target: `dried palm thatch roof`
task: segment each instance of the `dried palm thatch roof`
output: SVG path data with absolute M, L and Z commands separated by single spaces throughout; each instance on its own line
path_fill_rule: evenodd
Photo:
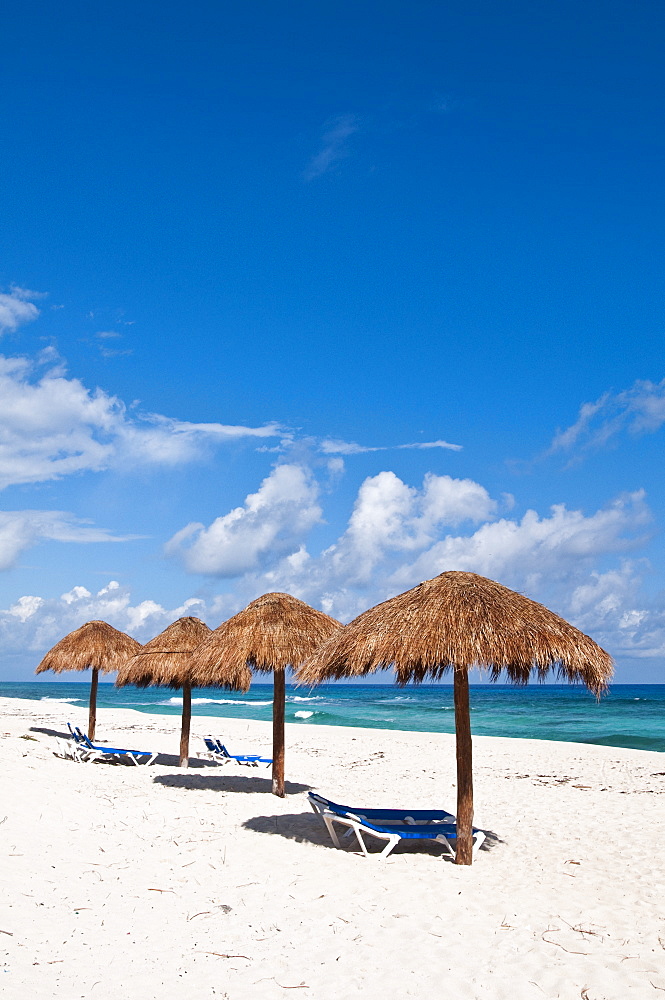
M 532 675 L 542 680 L 551 669 L 568 682 L 582 682 L 598 696 L 606 687 L 613 671 L 611 657 L 586 635 L 542 605 L 498 583 L 472 573 L 448 571 L 365 612 L 318 648 L 298 673 L 299 681 L 313 685 L 326 679 L 363 675 L 394 665 L 398 684 L 440 679 L 449 669 L 466 670 L 476 665 L 487 670 L 493 682 L 504 672 L 514 684 L 526 684 Z
M 47 652 L 36 669 L 37 674 L 49 670 L 58 673 L 71 670 L 82 671 L 90 668 L 108 672 L 116 671 L 124 663 L 141 649 L 140 644 L 134 639 L 103 621 L 95 620 L 86 623 L 63 638 Z
M 251 679 L 248 668 L 267 673 L 284 669 L 288 666 L 296 667 L 306 659 L 322 641 L 342 627 L 339 622 L 298 599 L 284 593 L 269 593 L 253 601 L 242 611 L 220 625 L 198 649 L 191 673 L 197 686 L 218 686 L 232 681 L 238 684 L 237 689 L 247 690 Z
M 162 632 L 143 646 L 131 660 L 127 661 L 119 671 L 116 683 L 118 687 L 130 684 L 140 687 L 155 686 L 165 686 L 173 688 L 180 688 L 190 681 L 192 654 L 199 644 L 211 634 L 209 627 L 199 619 L 194 617 L 182 617 L 170 625 Z

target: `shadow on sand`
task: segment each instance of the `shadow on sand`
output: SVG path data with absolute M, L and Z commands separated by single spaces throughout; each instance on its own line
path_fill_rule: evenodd
M 67 739 L 72 739 L 68 731 L 58 730 L 43 727 L 31 726 L 29 728 L 29 732 L 34 732 L 43 734 L 52 737 Z
M 260 833 L 275 835 L 301 843 L 310 843 L 338 850 L 333 845 L 323 821 L 313 813 L 291 814 L 253 817 L 242 824 L 244 828 Z M 444 853 L 441 846 L 435 843 L 424 841 L 403 841 L 396 846 L 391 855 L 411 853 L 425 853 L 452 862 L 452 858 Z M 490 852 L 503 842 L 499 836 L 491 831 L 485 829 L 485 840 L 480 848 L 480 852 Z M 352 852 L 358 851 L 359 847 L 353 834 L 343 839 L 340 832 L 340 839 L 343 845 Z M 385 846 L 385 842 L 373 841 L 367 836 L 366 841 L 370 850 L 376 843 L 378 852 Z
M 173 788 L 182 788 L 203 791 L 259 793 L 272 793 L 272 779 L 247 775 L 218 774 L 214 775 L 208 774 L 204 775 L 185 773 L 159 775 L 153 778 L 154 783 Z M 287 794 L 294 794 L 310 790 L 311 786 L 304 784 L 287 781 L 285 783 L 285 790 Z
M 190 756 L 188 766 L 188 770 L 195 769 L 199 770 L 204 769 L 213 769 L 218 766 L 215 762 Z M 163 766 L 179 768 L 179 763 L 180 759 L 178 755 L 159 754 L 154 762 L 155 764 Z

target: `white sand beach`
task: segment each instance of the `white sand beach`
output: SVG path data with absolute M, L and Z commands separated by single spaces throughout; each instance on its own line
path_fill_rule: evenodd
M 176 765 L 180 719 L 125 710 L 98 710 L 97 737 L 103 741 L 169 755 L 150 767 L 76 763 L 61 756 L 67 719 L 85 728 L 87 710 L 48 702 L 2 699 L 0 705 L 0 851 L 3 859 L 0 904 L 0 988 L 3 998 L 166 1000 L 177 997 L 270 1000 L 294 995 L 313 1000 L 344 1000 L 358 994 L 367 1000 L 626 1000 L 665 996 L 665 756 L 655 753 L 574 744 L 475 737 L 475 824 L 489 832 L 488 842 L 469 869 L 442 858 L 440 848 L 400 847 L 384 863 L 335 849 L 305 798 L 309 787 L 349 805 L 455 809 L 454 736 L 288 724 L 285 800 L 270 795 L 270 770 L 199 765 L 182 772 Z M 204 750 L 202 735 L 222 736 L 232 752 L 271 751 L 269 724 L 194 717 L 191 754 Z

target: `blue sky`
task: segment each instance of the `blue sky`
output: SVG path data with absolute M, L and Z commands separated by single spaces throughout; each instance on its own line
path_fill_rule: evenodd
M 649 3 L 300 3 L 63 3 L 15 5 L 3 18 L 0 268 L 0 593 L 1 679 L 28 679 L 44 651 L 79 623 L 101 617 L 145 641 L 181 614 L 195 614 L 213 627 L 265 590 L 286 590 L 343 619 L 446 569 L 468 569 L 495 578 L 549 605 L 597 639 L 616 657 L 620 682 L 665 681 L 663 272 L 663 11 Z

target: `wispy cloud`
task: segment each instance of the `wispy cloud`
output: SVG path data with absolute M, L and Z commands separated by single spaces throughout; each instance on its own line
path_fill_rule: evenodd
M 422 450 L 439 448 L 455 451 L 461 451 L 463 446 L 442 440 L 438 440 L 431 442 L 418 442 L 384 446 L 366 446 L 337 439 L 324 439 L 319 446 L 323 454 L 349 455 L 400 449 L 411 449 Z
M 96 333 L 95 337 L 103 342 L 97 345 L 101 356 L 108 359 L 118 357 L 131 356 L 133 353 L 133 348 L 109 347 L 109 341 L 116 341 L 123 338 L 123 334 L 114 330 L 104 330 Z
M 616 393 L 609 391 L 600 396 L 595 402 L 587 402 L 580 407 L 578 419 L 566 429 L 558 431 L 553 440 L 547 454 L 567 452 L 578 458 L 587 452 L 601 449 L 623 432 L 634 435 L 656 432 L 665 422 L 665 378 L 657 383 L 646 380 L 638 380 L 628 389 Z
M 109 358 L 130 356 L 134 353 L 132 348 L 120 349 L 112 349 L 101 346 L 99 347 L 100 355 L 104 358 Z
M 216 423 L 194 423 L 154 413 L 131 413 L 121 400 L 99 388 L 91 392 L 78 379 L 66 377 L 65 366 L 48 350 L 43 358 L 50 367 L 41 375 L 37 370 L 37 365 L 26 358 L 8 358 L 0 355 L 0 489 L 13 485 L 56 480 L 68 475 L 89 471 L 101 471 L 121 465 L 160 466 L 178 466 L 205 456 L 211 447 L 240 439 L 272 438 L 281 435 L 281 428 L 275 423 L 254 427 Z
M 402 444 L 394 446 L 398 449 L 425 449 L 440 448 L 455 451 L 461 451 L 463 446 L 461 445 L 450 443 L 443 440 L 437 440 L 432 442 L 421 442 Z
M 40 291 L 24 288 L 15 284 L 12 284 L 10 289 L 11 293 L 19 298 L 29 300 L 36 300 L 48 298 L 48 293 Z
M 50 510 L 0 511 L 0 570 L 6 570 L 14 566 L 21 553 L 44 540 L 57 541 L 67 543 L 91 543 L 128 541 L 140 537 L 135 535 L 123 536 L 116 536 L 104 529 L 89 526 L 89 522 L 82 520 L 67 512 Z
M 339 161 L 347 157 L 349 153 L 347 140 L 360 129 L 357 117 L 350 114 L 338 116 L 327 123 L 326 128 L 322 136 L 322 144 L 320 149 L 310 160 L 303 174 L 305 180 L 310 181 L 326 173 Z

